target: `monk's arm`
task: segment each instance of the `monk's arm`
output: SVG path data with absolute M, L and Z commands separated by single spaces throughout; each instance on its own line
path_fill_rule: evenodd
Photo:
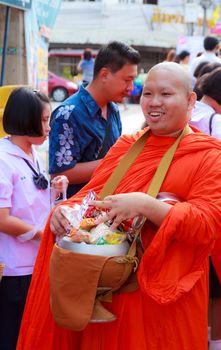
M 172 206 L 169 204 L 158 200 L 144 193 L 138 192 L 132 192 L 134 193 L 120 194 L 108 196 L 102 201 L 94 201 L 90 203 L 102 209 L 111 209 L 105 216 L 101 218 L 100 222 L 104 222 L 108 220 L 114 220 L 112 227 L 112 229 L 116 228 L 123 220 L 135 217 L 135 216 L 142 215 L 144 216 L 153 223 L 158 226 L 160 226 Z
M 141 214 L 145 216 L 148 220 L 155 224 L 155 225 L 160 226 L 163 221 L 168 213 L 172 206 L 171 204 L 166 203 L 145 194 L 143 194 L 145 197 L 141 208 L 142 210 Z

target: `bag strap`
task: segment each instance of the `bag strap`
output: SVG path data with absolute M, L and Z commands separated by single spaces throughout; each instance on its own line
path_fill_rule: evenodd
M 157 195 L 163 182 L 171 163 L 177 148 L 180 142 L 183 137 L 191 132 L 191 131 L 188 125 L 187 125 L 183 130 L 179 137 L 176 140 L 163 156 L 154 175 L 154 176 L 148 189 L 147 194 L 155 198 L 156 198 Z
M 210 117 L 209 118 L 209 135 L 212 135 L 212 125 L 213 119 L 216 114 L 217 113 L 212 113 Z
M 145 145 L 147 139 L 149 135 L 150 130 L 148 129 L 129 149 L 125 156 L 121 160 L 115 169 L 106 182 L 99 194 L 99 197 L 102 199 L 111 194 L 115 191 L 121 181 L 129 168 L 140 153 L 143 149 Z M 147 193 L 153 197 L 156 197 L 166 174 L 178 145 L 180 141 L 186 134 L 190 133 L 190 129 L 187 125 L 183 130 L 181 134 L 174 143 L 168 150 L 164 155 L 160 162 L 156 172 L 153 178 Z
M 132 164 L 133 162 L 142 150 L 143 149 L 147 139 L 149 136 L 149 128 L 129 149 L 117 166 L 106 182 L 99 194 L 99 197 L 102 199 L 108 195 L 113 193 L 116 189 L 123 178 L 125 174 Z
M 103 141 L 101 150 L 99 152 L 97 159 L 102 159 L 105 155 L 107 153 L 106 150 L 107 148 L 106 147 L 108 143 L 109 138 L 111 130 L 111 123 L 108 119 L 107 122 L 107 124 L 105 134 L 105 136 Z
M 166 152 L 161 159 L 157 169 L 152 180 L 148 189 L 147 194 L 153 197 L 155 199 L 157 195 L 163 182 L 167 172 L 169 168 L 176 150 L 178 146 L 181 139 L 186 135 L 190 133 L 190 129 L 188 125 L 183 129 L 183 130 L 179 137 L 176 140 L 173 144 Z M 146 221 L 146 217 L 143 217 L 143 219 L 134 237 L 134 238 L 127 255 L 134 257 L 136 253 L 136 241 L 142 229 L 142 228 Z

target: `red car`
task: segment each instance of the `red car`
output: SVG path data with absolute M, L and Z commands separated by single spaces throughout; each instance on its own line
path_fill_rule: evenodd
M 78 85 L 75 83 L 69 80 L 59 76 L 49 71 L 48 74 L 48 93 L 51 98 L 56 102 L 61 102 L 65 100 L 68 97 L 78 91 Z

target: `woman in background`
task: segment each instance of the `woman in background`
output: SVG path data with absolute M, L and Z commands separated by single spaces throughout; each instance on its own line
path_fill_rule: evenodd
M 174 49 L 170 49 L 167 54 L 166 58 L 164 62 L 174 62 L 176 57 L 176 50 Z
M 193 110 L 190 123 L 195 126 L 202 131 L 217 138 L 221 140 L 221 97 L 220 93 L 221 85 L 221 65 L 219 65 L 219 68 L 214 69 L 209 73 L 203 74 L 199 80 L 197 86 L 200 92 L 201 97 L 200 101 L 197 101 Z M 213 63 L 208 65 L 215 65 Z
M 199 101 L 203 98 L 203 94 L 201 91 L 200 87 L 202 79 L 200 78 L 204 75 L 211 72 L 217 68 L 221 67 L 221 64 L 216 62 L 201 62 L 204 63 L 200 68 L 197 74 L 198 74 L 196 79 L 194 87 L 194 91 L 197 95 L 197 100 Z
M 175 61 L 176 62 L 180 64 L 180 65 L 190 73 L 189 63 L 190 61 L 190 52 L 186 50 L 183 50 L 176 56 Z
M 220 92 L 221 88 L 221 65 L 218 64 L 219 68 L 214 69 L 209 73 L 203 74 L 199 80 L 198 84 L 198 88 L 202 96 L 201 100 L 196 102 L 195 108 L 193 111 L 190 123 L 202 131 L 221 140 L 221 96 Z M 221 310 L 221 285 L 220 280 L 221 276 L 218 276 L 216 271 L 220 265 L 220 256 L 219 252 L 221 249 L 221 242 L 219 238 L 216 243 L 211 255 L 210 264 L 209 288 L 210 296 L 210 316 L 211 334 L 209 350 L 221 350 L 221 322 L 220 318 Z M 209 68 L 214 68 L 217 63 L 210 63 L 204 66 L 204 71 Z

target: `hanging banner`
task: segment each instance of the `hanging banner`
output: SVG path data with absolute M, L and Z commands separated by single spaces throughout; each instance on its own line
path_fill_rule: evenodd
M 61 0 L 38 0 L 35 5 L 36 13 L 37 16 L 40 33 L 43 37 L 50 38 L 52 30 L 53 27 L 61 4 Z
M 33 2 L 32 11 L 25 12 L 25 34 L 26 46 L 28 74 L 28 84 L 35 88 L 40 90 L 45 93 L 49 92 L 48 91 L 48 54 L 49 38 L 59 10 L 61 2 L 61 0 L 36 0 Z
M 31 9 L 32 4 L 32 0 L 6 0 L 8 1 L 4 0 L 6 1 L 0 1 L 0 4 L 3 4 L 8 6 L 13 7 L 20 9 L 27 10 L 27 9 Z

